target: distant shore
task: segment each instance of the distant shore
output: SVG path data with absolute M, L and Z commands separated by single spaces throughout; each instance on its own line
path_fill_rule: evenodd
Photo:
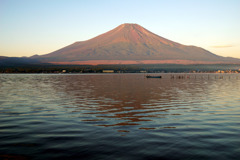
M 6 66 L 0 66 L 0 73 L 239 73 L 240 71 L 240 65 L 234 64 L 198 64 L 187 65 L 179 64 L 134 64 L 130 65 L 124 64 L 120 64 L 118 65 L 26 65 L 10 66 L 12 65 Z

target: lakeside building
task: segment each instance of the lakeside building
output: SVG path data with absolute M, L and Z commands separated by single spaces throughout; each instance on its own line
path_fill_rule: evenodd
M 114 73 L 114 70 L 102 70 L 103 73 Z
M 219 70 L 215 72 L 218 73 L 240 73 L 240 70 L 224 70 L 226 71 L 222 70 Z

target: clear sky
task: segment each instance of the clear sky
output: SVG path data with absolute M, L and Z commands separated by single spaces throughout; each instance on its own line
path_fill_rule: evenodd
M 31 56 L 35 54 L 41 55 L 49 53 L 73 43 L 77 41 L 82 41 L 87 40 L 112 29 L 123 23 L 136 23 L 158 35 L 181 44 L 198 46 L 206 49 L 218 55 L 235 57 L 240 58 L 240 0 L 0 0 L 0 56 L 8 56 L 12 57 Z

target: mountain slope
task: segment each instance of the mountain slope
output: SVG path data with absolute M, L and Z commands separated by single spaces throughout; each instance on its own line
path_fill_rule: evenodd
M 173 62 L 176 60 L 202 62 L 223 62 L 231 60 L 214 54 L 202 48 L 197 47 L 193 46 L 188 46 L 177 43 L 164 38 L 157 35 L 151 32 L 137 24 L 122 24 L 114 29 L 87 41 L 83 41 L 74 43 L 68 46 L 48 54 L 41 56 L 35 56 L 31 58 L 42 60 L 43 62 L 62 63 L 68 63 L 78 62 L 81 64 L 82 61 L 97 61 L 101 60 L 106 62 L 111 60 L 120 61 L 139 61 L 154 60 L 157 64 L 156 60 L 163 61 L 169 61 Z
M 32 65 L 41 64 L 41 62 L 39 60 L 35 59 L 33 59 L 25 57 L 6 57 L 0 56 L 0 67 L 5 66 L 15 66 L 28 65 Z

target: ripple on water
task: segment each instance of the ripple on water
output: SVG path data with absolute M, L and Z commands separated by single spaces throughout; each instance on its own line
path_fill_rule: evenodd
M 145 159 L 237 159 L 240 155 L 239 149 L 240 143 L 239 135 L 240 131 L 240 114 L 239 101 L 240 79 L 227 75 L 220 79 L 214 74 L 201 74 L 191 75 L 189 79 L 170 79 L 168 74 L 163 74 L 163 79 L 145 79 L 142 74 L 76 75 L 0 75 L 0 82 L 0 143 L 0 158 L 40 159 Z

